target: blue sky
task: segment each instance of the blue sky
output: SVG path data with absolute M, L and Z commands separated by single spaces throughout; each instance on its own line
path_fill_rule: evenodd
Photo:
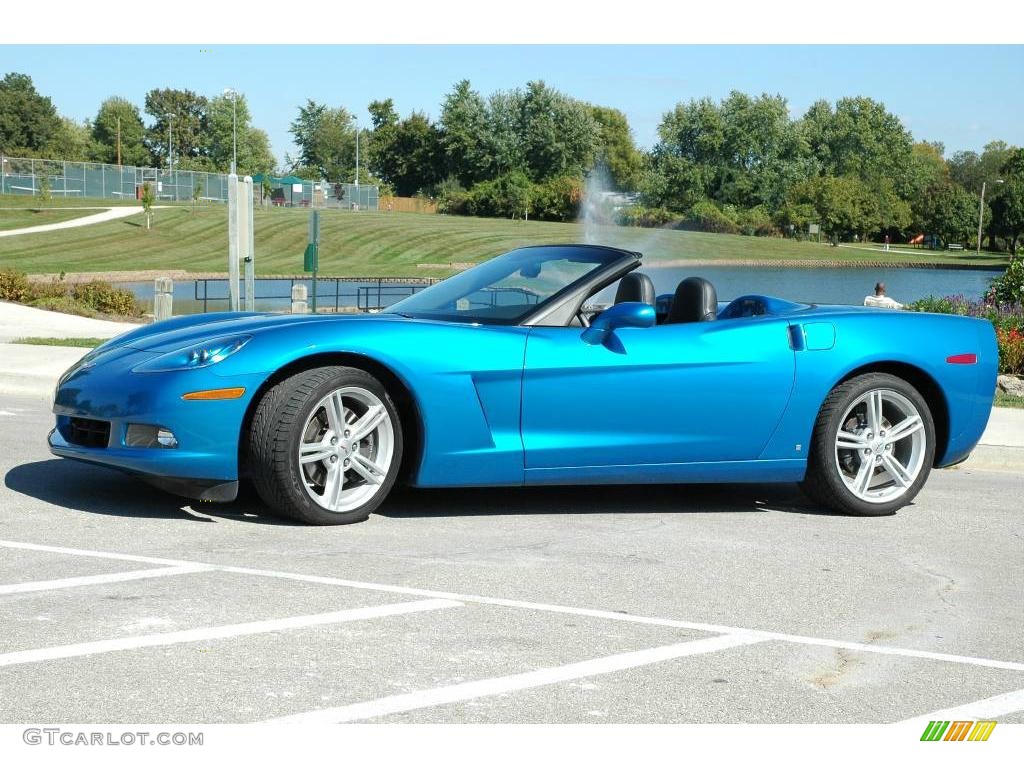
M 780 93 L 788 99 L 792 115 L 800 115 L 813 101 L 860 94 L 882 100 L 919 139 L 944 142 L 948 154 L 961 149 L 979 150 L 994 138 L 1024 146 L 1024 46 L 655 46 L 560 45 L 482 46 L 215 46 L 7 46 L 0 47 L 0 74 L 14 70 L 31 75 L 41 93 L 50 96 L 61 113 L 79 120 L 93 116 L 104 97 L 120 94 L 141 105 L 151 87 L 184 87 L 212 97 L 229 85 L 247 94 L 255 125 L 268 131 L 279 163 L 293 149 L 287 127 L 306 98 L 352 109 L 368 124 L 365 106 L 374 99 L 392 96 L 401 115 L 419 109 L 437 118 L 443 98 L 457 80 L 466 77 L 484 94 L 541 79 L 575 97 L 625 111 L 640 146 L 652 146 L 661 115 L 680 101 L 707 96 L 717 99 L 736 89 L 752 93 Z

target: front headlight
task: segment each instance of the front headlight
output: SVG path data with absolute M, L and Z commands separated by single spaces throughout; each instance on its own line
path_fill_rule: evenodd
M 248 336 L 226 336 L 212 339 L 164 354 L 140 364 L 131 370 L 136 373 L 180 371 L 204 368 L 220 362 L 240 350 L 252 337 Z

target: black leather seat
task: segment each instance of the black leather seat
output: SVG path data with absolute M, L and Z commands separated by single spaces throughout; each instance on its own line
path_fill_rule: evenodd
M 626 302 L 641 302 L 654 305 L 656 299 L 655 288 L 652 280 L 648 275 L 638 272 L 631 272 L 622 278 L 619 283 L 614 300 L 614 304 Z
M 717 296 L 713 285 L 708 281 L 699 277 L 688 277 L 678 284 L 665 324 L 711 321 L 716 319 L 717 313 Z

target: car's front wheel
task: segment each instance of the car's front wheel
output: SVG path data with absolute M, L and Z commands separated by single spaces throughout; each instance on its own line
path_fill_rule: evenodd
M 841 512 L 867 516 L 888 515 L 912 501 L 926 481 L 934 459 L 936 439 L 933 417 L 924 398 L 914 387 L 904 380 L 888 374 L 870 373 L 849 380 L 834 388 L 821 408 L 814 428 L 803 489 L 813 500 Z
M 308 523 L 326 525 L 360 522 L 382 503 L 396 480 L 402 458 L 402 431 L 397 410 L 383 385 L 370 374 L 355 368 L 334 366 L 305 370 L 278 383 L 263 395 L 252 420 L 248 443 L 248 458 L 254 483 L 263 501 L 283 514 Z

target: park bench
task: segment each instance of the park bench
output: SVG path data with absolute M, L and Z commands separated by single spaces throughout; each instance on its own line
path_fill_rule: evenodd
M 950 243 L 946 245 L 948 250 L 964 250 L 964 245 L 957 243 Z

